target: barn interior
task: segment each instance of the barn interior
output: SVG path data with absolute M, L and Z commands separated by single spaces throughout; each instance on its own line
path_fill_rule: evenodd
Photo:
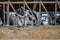
M 55 23 L 53 24 L 57 25 L 56 19 L 58 18 L 55 18 L 60 16 L 60 0 L 16 0 L 18 1 L 14 0 L 0 0 L 0 9 L 2 9 L 4 13 L 5 17 L 4 15 L 4 21 L 5 25 L 8 24 L 6 25 L 10 24 L 10 23 L 9 19 L 10 21 L 9 14 L 10 12 L 14 12 L 20 8 L 20 7 L 24 7 L 25 10 L 28 9 L 32 11 L 40 12 L 39 13 L 40 15 L 38 21 L 39 21 L 38 24 L 41 25 L 42 25 L 41 22 L 43 20 L 44 21 L 48 20 L 47 24 L 45 25 L 49 24 L 48 25 L 52 24 L 50 23 L 52 20 L 51 16 L 52 16 L 56 14 L 57 15 L 59 16 L 55 16 L 54 21 L 55 19 Z M 46 19 L 44 20 L 43 19 L 44 17 Z M 46 15 L 50 15 L 50 16 L 46 16 Z M 44 16 L 42 15 L 47 14 Z M 25 2 L 26 2 L 26 3 L 25 4 Z M 6 17 L 7 17 L 7 18 L 6 19 Z M 59 20 L 60 20 L 60 19 L 59 18 Z M 32 25 L 33 25 L 33 24 L 32 23 Z
M 60 0 L 0 0 L 0 40 L 60 40 Z M 29 15 L 26 15 L 27 14 Z M 26 18 L 28 19 L 25 19 Z

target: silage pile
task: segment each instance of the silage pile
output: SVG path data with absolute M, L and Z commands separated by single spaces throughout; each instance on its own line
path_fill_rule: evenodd
M 60 39 L 60 27 L 47 26 L 43 26 L 45 27 L 35 27 L 27 28 L 23 28 L 21 29 L 20 27 L 20 29 L 12 27 L 0 27 L 0 39 L 14 39 L 27 38 L 31 38 L 35 39 L 33 38 L 38 39 L 52 39 L 53 38 Z

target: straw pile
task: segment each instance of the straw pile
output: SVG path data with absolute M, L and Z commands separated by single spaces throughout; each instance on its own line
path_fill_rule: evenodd
M 31 39 L 54 39 L 52 38 L 56 39 L 60 39 L 60 27 L 48 26 L 43 26 L 41 27 L 37 27 L 25 28 L 21 28 L 19 29 L 15 27 L 0 27 L 0 39 L 25 39 L 23 38 L 28 39 L 26 38 Z

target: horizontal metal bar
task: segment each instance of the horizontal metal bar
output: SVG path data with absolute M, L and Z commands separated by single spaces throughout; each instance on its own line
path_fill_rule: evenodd
M 57 1 L 44 1 L 41 3 L 55 3 Z M 25 2 L 11 2 L 9 3 L 16 4 L 20 4 L 25 3 Z M 33 1 L 35 2 L 26 2 L 27 3 L 30 4 L 28 3 L 32 4 L 35 3 L 39 3 L 41 2 L 37 2 Z M 7 4 L 9 2 L 0 2 L 0 4 Z M 60 2 L 60 1 L 58 2 L 59 4 Z

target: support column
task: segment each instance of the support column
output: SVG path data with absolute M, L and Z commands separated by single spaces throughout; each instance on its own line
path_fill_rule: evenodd
M 55 27 L 56 25 L 56 19 L 57 7 L 57 0 L 56 0 L 55 5 Z
M 41 0 L 40 0 L 39 7 L 39 15 L 38 24 L 40 27 L 41 23 Z
M 2 26 L 5 26 L 5 4 L 3 2 L 3 6 L 4 18 L 4 25 Z
M 5 26 L 9 26 L 9 2 L 8 0 L 7 9 L 7 25 Z
M 24 9 L 24 27 L 25 25 L 25 0 L 24 1 L 24 5 L 23 3 Z

